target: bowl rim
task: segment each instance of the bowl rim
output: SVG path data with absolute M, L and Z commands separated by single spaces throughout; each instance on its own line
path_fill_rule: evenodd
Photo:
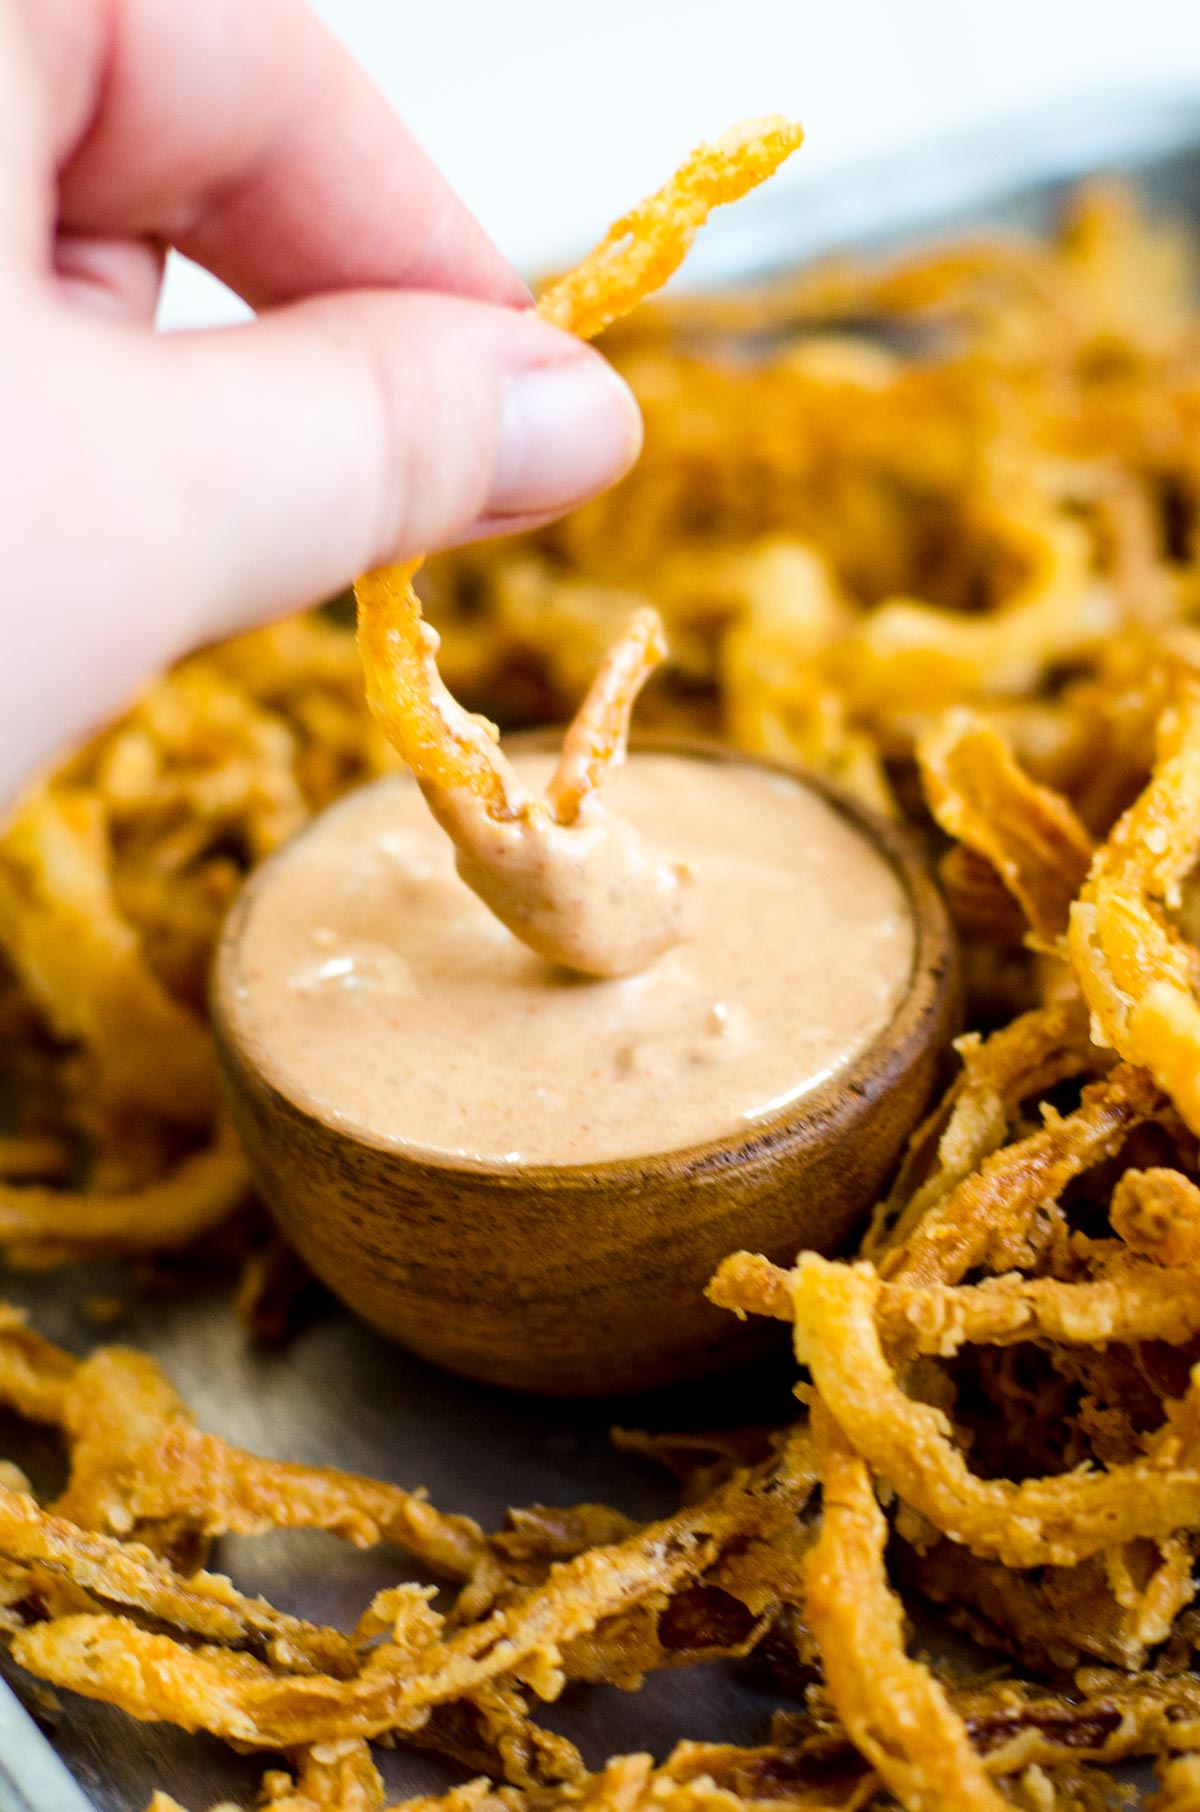
M 792 1144 L 814 1142 L 819 1130 L 832 1131 L 850 1103 L 866 1105 L 887 1084 L 889 1065 L 879 1063 L 881 1046 L 892 1052 L 892 1075 L 922 1049 L 924 1028 L 945 1018 L 948 996 L 958 997 L 961 953 L 948 905 L 912 829 L 871 809 L 826 776 L 774 756 L 747 751 L 715 738 L 649 730 L 630 735 L 629 753 L 656 753 L 745 765 L 808 786 L 881 851 L 902 886 L 914 929 L 912 963 L 904 990 L 890 1018 L 856 1056 L 773 1113 L 706 1140 L 659 1151 L 563 1164 L 505 1163 L 450 1154 L 372 1132 L 343 1120 L 337 1111 L 299 1100 L 238 1008 L 231 969 L 242 927 L 265 880 L 323 817 L 363 790 L 412 780 L 406 769 L 393 770 L 352 788 L 307 821 L 249 873 L 223 920 L 209 976 L 210 1017 L 222 1069 L 303 1121 L 319 1123 L 330 1136 L 432 1180 L 446 1176 L 495 1188 L 513 1186 L 550 1192 L 563 1188 L 611 1189 L 653 1172 L 684 1170 L 690 1174 L 729 1169 L 736 1162 L 765 1161 Z M 560 746 L 563 729 L 546 726 L 505 735 L 504 746 L 520 750 Z

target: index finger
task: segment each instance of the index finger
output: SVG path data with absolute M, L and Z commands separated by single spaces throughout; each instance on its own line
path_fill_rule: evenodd
M 520 306 L 529 300 L 523 284 L 366 75 L 300 0 L 204 0 L 203 5 L 179 5 L 176 0 L 79 0 L 69 7 L 17 0 L 55 93 L 91 96 L 74 142 L 57 146 L 59 225 L 77 233 L 157 237 L 204 264 L 256 307 L 332 290 L 399 286 L 442 290 Z

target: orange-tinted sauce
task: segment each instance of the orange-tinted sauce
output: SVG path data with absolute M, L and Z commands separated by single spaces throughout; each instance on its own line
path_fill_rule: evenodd
M 356 793 L 322 816 L 262 874 L 240 945 L 238 985 L 273 1072 L 291 1095 L 360 1133 L 459 1162 L 571 1164 L 678 1149 L 726 1134 L 770 1116 L 850 1063 L 888 1025 L 910 978 L 915 939 L 906 897 L 891 865 L 848 819 L 811 788 L 745 764 L 637 752 L 605 783 L 604 806 L 691 873 L 688 936 L 639 973 L 600 981 L 555 968 L 515 938 L 456 874 L 453 849 L 410 778 L 394 777 Z M 549 754 L 517 755 L 516 770 L 530 787 L 544 787 L 554 764 Z

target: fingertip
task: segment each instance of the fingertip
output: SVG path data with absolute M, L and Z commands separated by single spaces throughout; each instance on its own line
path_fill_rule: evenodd
M 626 382 L 608 362 L 590 349 L 579 348 L 576 356 L 564 361 L 513 372 L 506 381 L 488 496 L 480 524 L 507 519 L 548 518 L 571 509 L 617 481 L 630 469 L 641 449 L 643 434 L 640 410 Z
M 457 298 L 409 292 L 328 297 L 273 311 L 245 327 L 157 342 L 152 350 L 161 371 L 152 393 L 170 397 L 175 432 L 167 462 L 184 511 L 204 500 L 210 515 L 191 577 L 206 597 L 201 632 L 217 635 L 335 590 L 372 566 L 552 519 L 616 481 L 636 459 L 642 439 L 641 414 L 625 381 L 598 353 L 527 312 Z

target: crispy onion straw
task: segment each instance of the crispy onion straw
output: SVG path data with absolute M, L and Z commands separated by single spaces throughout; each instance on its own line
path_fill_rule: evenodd
M 740 123 L 710 144 L 701 144 L 659 190 L 613 224 L 605 238 L 573 270 L 543 291 L 537 310 L 550 323 L 588 341 L 662 287 L 681 264 L 697 232 L 715 207 L 738 200 L 769 177 L 800 145 L 803 135 L 800 126 L 775 115 Z
M 953 1442 L 945 1414 L 904 1394 L 883 1352 L 874 1315 L 879 1283 L 872 1267 L 838 1265 L 806 1253 L 796 1269 L 793 1296 L 797 1356 L 810 1367 L 823 1401 L 857 1452 L 869 1462 L 874 1473 L 946 1536 L 968 1546 L 973 1553 L 1018 1567 L 1072 1565 L 1121 1541 L 1165 1538 L 1200 1517 L 1200 1370 L 1141 1459 L 1107 1470 L 1023 1481 L 986 1480 L 973 1475 Z
M 115 902 L 102 808 L 87 792 L 53 792 L 43 789 L 30 794 L 4 832 L 0 865 L 0 932 L 9 958 L 59 1038 L 79 1040 L 93 1057 L 106 1096 L 121 1105 L 153 1110 L 191 1124 L 205 1124 L 216 1104 L 216 1073 L 210 1040 L 201 1022 L 165 989 L 147 965 L 136 935 Z
M 1148 1263 L 1138 1271 L 1123 1270 L 1119 1277 L 1067 1283 L 1051 1277 L 999 1276 L 974 1285 L 879 1283 L 874 1311 L 882 1339 L 890 1350 L 948 1358 L 967 1345 L 1011 1345 L 1034 1340 L 1087 1346 L 1154 1340 L 1181 1347 L 1200 1335 L 1200 1282 L 1194 1269 L 1165 1269 Z M 740 1251 L 724 1260 L 707 1289 L 710 1301 L 736 1312 L 792 1321 L 797 1273 L 774 1265 L 760 1255 Z
M 868 1469 L 819 1400 L 813 1406 L 814 1437 L 821 1465 L 822 1525 L 806 1566 L 807 1612 L 824 1657 L 827 1691 L 855 1746 L 910 1812 L 1002 1812 L 1007 1805 L 974 1753 L 965 1726 L 928 1669 L 905 1655 L 902 1605 L 888 1586 L 883 1557 L 889 1527 L 875 1499 Z
M 636 973 L 680 940 L 685 931 L 687 874 L 649 849 L 630 826 L 595 809 L 604 777 L 623 757 L 632 705 L 645 679 L 666 652 L 661 623 L 654 611 L 640 611 L 609 654 L 570 732 L 546 801 L 529 794 L 501 753 L 493 725 L 461 709 L 441 680 L 436 661 L 438 638 L 425 622 L 413 585 L 421 560 L 368 573 L 356 583 L 360 645 L 371 708 L 395 747 L 415 773 L 431 808 L 456 845 L 458 872 L 513 933 L 550 961 L 596 976 Z M 662 189 L 619 222 L 592 254 L 545 293 L 538 306 L 544 319 L 587 340 L 667 281 L 713 206 L 737 199 L 772 173 L 800 142 L 800 128 L 774 118 L 739 126 L 711 146 L 701 146 Z
M 939 720 L 920 738 L 917 751 L 926 799 L 943 830 L 988 860 L 1019 904 L 1034 934 L 1049 945 L 1066 933 L 1070 905 L 1085 880 L 1092 855 L 1092 842 L 1067 800 L 1050 789 L 1036 785 L 1024 773 L 998 731 L 961 707 Z
M 1180 885 L 1200 856 L 1200 687 L 1189 684 L 1176 707 L 1166 713 L 1160 728 L 1159 756 L 1151 783 L 1119 822 L 1097 854 L 1070 921 L 1070 956 L 1097 1025 L 1097 1034 L 1129 1061 L 1144 1064 L 1166 1089 L 1193 1131 L 1200 1131 L 1200 1010 L 1194 990 L 1194 954 L 1165 916 L 1178 903 Z
M 61 1261 L 65 1254 L 73 1259 L 144 1250 L 165 1251 L 186 1247 L 221 1223 L 250 1198 L 250 1178 L 242 1150 L 228 1121 L 218 1121 L 212 1144 L 180 1160 L 174 1170 L 135 1189 L 120 1192 L 74 1191 L 27 1184 L 0 1184 L 0 1238 L 21 1263 L 32 1266 Z
M 262 1748 L 285 1748 L 339 1738 L 421 1729 L 435 1708 L 504 1679 L 521 1680 L 540 1696 L 552 1700 L 563 1687 L 562 1647 L 635 1604 L 651 1588 L 666 1592 L 710 1566 L 731 1534 L 744 1539 L 790 1523 L 812 1489 L 814 1473 L 807 1430 L 791 1437 L 779 1459 L 756 1473 L 740 1473 L 702 1506 L 684 1511 L 611 1547 L 594 1549 L 553 1567 L 544 1585 L 449 1636 L 441 1633 L 442 1620 L 421 1601 L 391 1642 L 373 1650 L 360 1672 L 348 1681 L 316 1674 L 281 1676 L 250 1656 L 209 1646 L 193 1649 L 114 1617 L 83 1612 L 33 1626 L 14 1637 L 14 1658 L 45 1680 L 118 1705 L 135 1718 L 170 1721 Z
M 37 1572 L 62 1577 L 100 1601 L 139 1611 L 187 1635 L 262 1654 L 290 1666 L 349 1675 L 359 1663 L 354 1646 L 344 1635 L 281 1613 L 261 1598 L 246 1598 L 221 1576 L 198 1571 L 185 1580 L 168 1563 L 147 1549 L 85 1530 L 71 1520 L 42 1512 L 33 1499 L 0 1487 L 0 1554 Z
M 184 1404 L 154 1363 L 141 1353 L 108 1347 L 76 1366 L 62 1395 L 61 1419 L 72 1441 L 72 1473 L 59 1508 L 83 1526 L 125 1534 L 142 1525 L 164 1524 L 181 1517 L 206 1536 L 261 1533 L 273 1528 L 323 1529 L 361 1547 L 387 1541 L 407 1550 L 444 1578 L 469 1579 L 485 1553 L 482 1534 L 473 1520 L 436 1511 L 423 1494 L 337 1470 L 260 1458 L 195 1428 Z
M 1085 1087 L 1079 1108 L 1063 1118 L 1053 1117 L 1037 1132 L 998 1151 L 938 1199 L 904 1239 L 891 1245 L 880 1267 L 885 1276 L 911 1282 L 958 1282 L 972 1267 L 986 1263 L 997 1271 L 1011 1268 L 1006 1261 L 1045 1201 L 1054 1201 L 1071 1179 L 1119 1151 L 1132 1130 L 1161 1111 L 1164 1104 L 1160 1091 L 1145 1072 L 1122 1065 L 1109 1076 Z
M 1073 992 L 1020 1016 L 985 1039 L 969 1033 L 956 1043 L 963 1067 L 944 1100 L 915 1132 L 891 1193 L 876 1212 L 863 1244 L 863 1255 L 880 1262 L 887 1251 L 900 1250 L 934 1207 L 1003 1144 L 1023 1100 L 1093 1068 L 1099 1055 L 1090 1041 L 1086 1008 Z

